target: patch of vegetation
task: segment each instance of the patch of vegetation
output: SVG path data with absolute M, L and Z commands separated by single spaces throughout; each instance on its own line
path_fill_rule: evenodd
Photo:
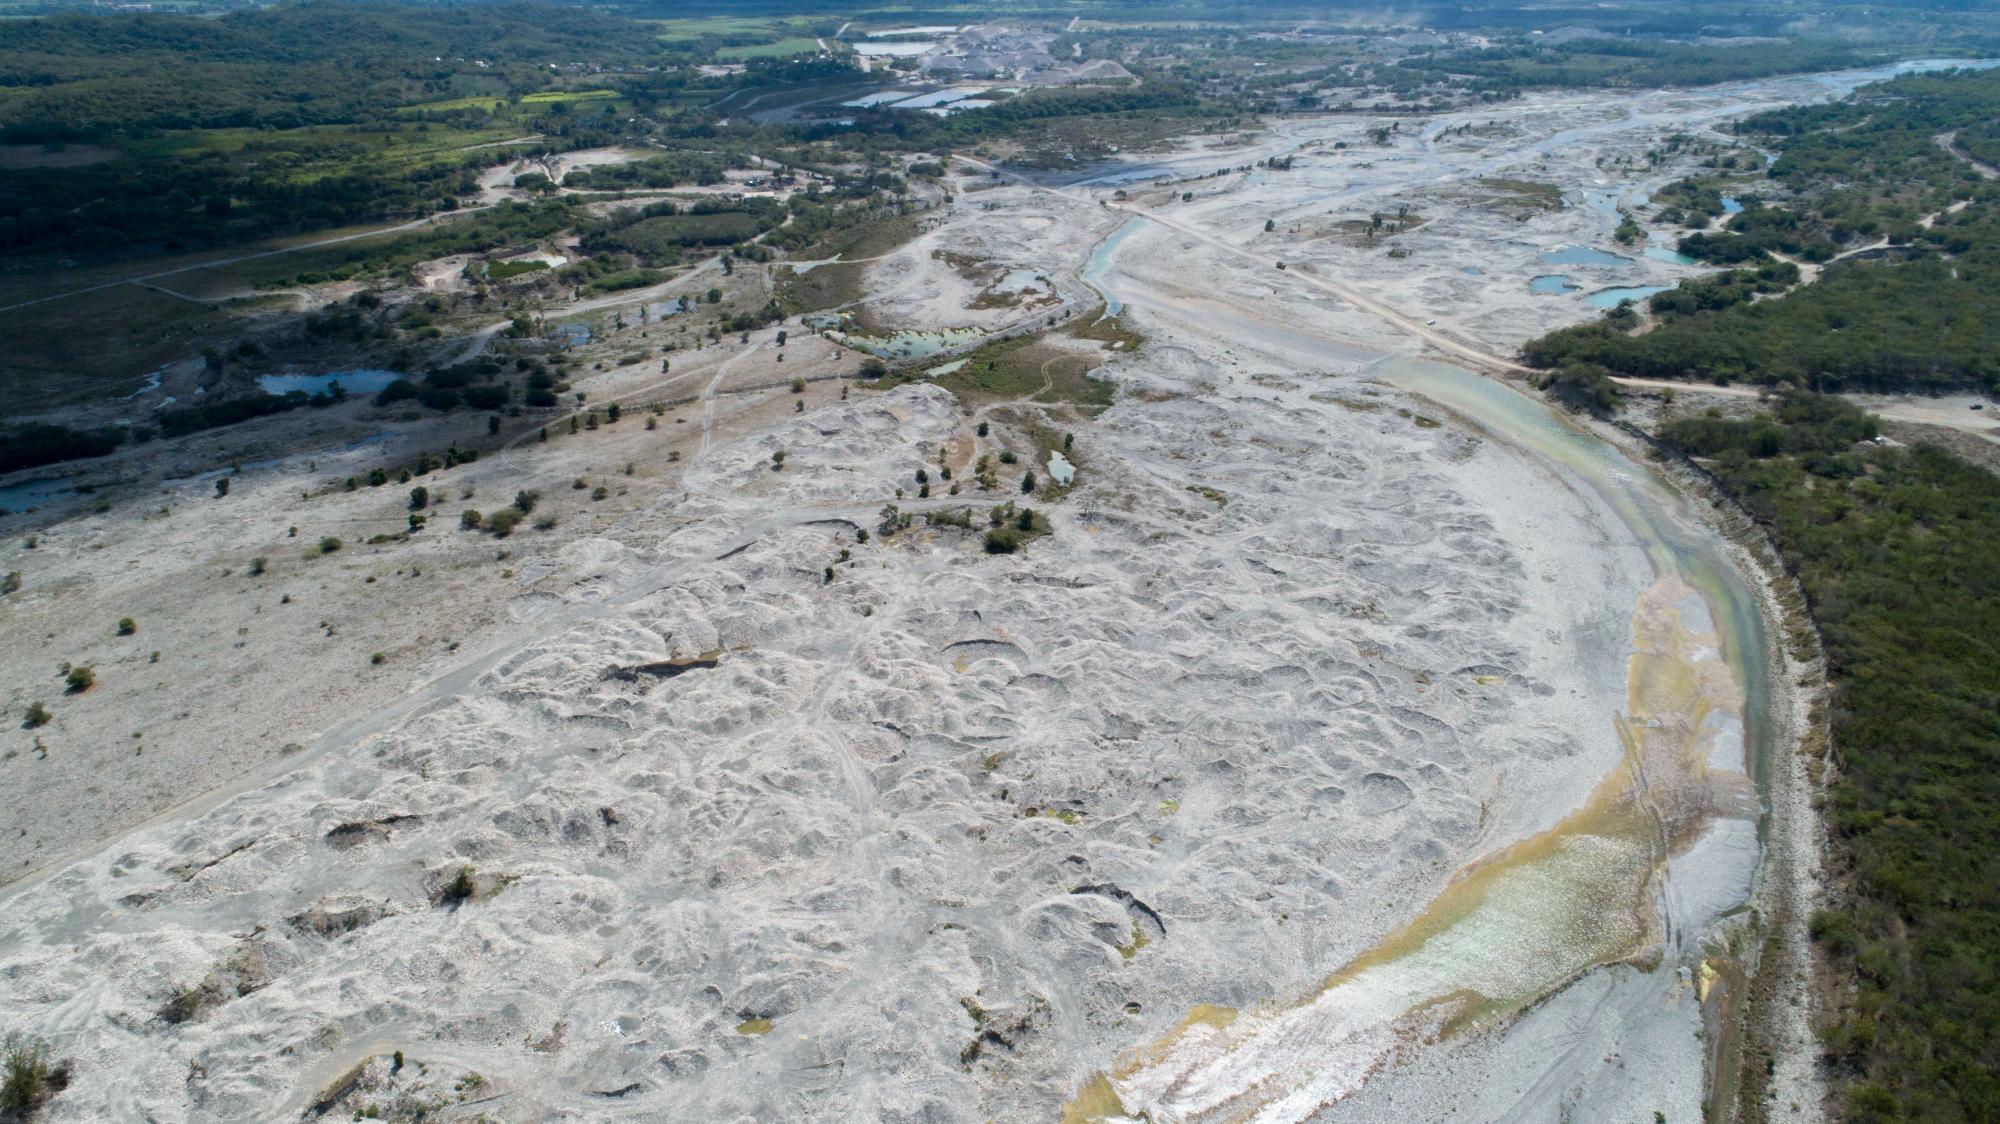
M 36 423 L 9 428 L 0 432 L 0 473 L 108 454 L 115 450 L 128 435 L 121 429 L 77 430 L 57 425 Z
M 68 1062 L 51 1064 L 46 1046 L 42 1041 L 10 1034 L 4 1044 L 4 1063 L 0 1066 L 0 1120 L 25 1121 L 37 1115 L 50 1099 L 67 1087 L 71 1078 Z
M 1652 194 L 1651 202 L 1663 208 L 1663 212 L 1675 212 L 1677 219 L 1691 226 L 1706 226 L 1708 222 L 1727 213 L 1720 182 L 1710 177 L 1688 177 L 1668 184 Z
M 1037 539 L 1049 534 L 1051 529 L 1045 516 L 1031 508 L 1018 508 L 1013 501 L 991 508 L 988 518 L 989 528 L 982 545 L 988 554 L 1012 554 Z
M 1828 816 L 1837 843 L 1839 895 L 1811 926 L 1822 951 L 1856 986 L 1823 1038 L 1826 1053 L 1845 1076 L 1850 1120 L 1976 1121 L 2000 1113 L 2000 1075 L 1988 1061 L 2000 1045 L 2000 888 L 1990 876 L 2000 852 L 1992 809 L 2000 804 L 2000 713 L 1990 704 L 2000 696 L 2000 491 L 1991 475 L 1935 447 L 1890 448 L 1859 443 L 1874 433 L 1875 420 L 1841 400 L 1792 393 L 1772 413 L 1745 420 L 1697 417 L 1663 427 L 1665 441 L 1707 461 L 1724 487 L 1769 531 L 1804 591 L 1824 641 L 1833 685 L 1832 742 L 1840 764 Z
M 437 897 L 438 904 L 449 907 L 455 907 L 473 899 L 478 895 L 478 889 L 474 870 L 470 865 L 458 867 L 451 878 L 439 889 Z
M 754 58 L 773 58 L 815 54 L 819 49 L 815 38 L 791 37 L 773 42 L 752 45 L 722 48 L 716 52 L 718 58 L 739 60 Z
M 1563 205 L 1561 188 L 1552 183 L 1515 179 L 1487 178 L 1472 181 L 1474 185 L 1492 194 L 1494 206 L 1522 218 L 1539 212 L 1561 210 Z
M 503 281 L 528 274 L 545 271 L 550 268 L 549 263 L 538 259 L 499 261 L 487 263 L 484 272 L 486 279 L 493 281 Z
M 795 259 L 823 261 L 838 257 L 848 262 L 885 255 L 920 233 L 920 217 L 913 214 L 873 214 L 858 210 L 847 210 L 844 224 L 819 231 L 813 240 L 792 250 Z M 861 265 L 835 264 L 818 266 L 803 275 L 781 269 L 777 300 L 788 316 L 855 304 L 863 298 Z

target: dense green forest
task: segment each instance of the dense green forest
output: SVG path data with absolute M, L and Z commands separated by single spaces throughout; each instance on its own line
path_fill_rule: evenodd
M 1796 42 L 1737 45 L 1705 45 L 1676 42 L 1591 38 L 1551 45 L 1524 43 L 1479 50 L 1451 51 L 1404 60 L 1400 66 L 1466 76 L 1480 89 L 1502 91 L 1550 87 L 1602 87 L 1641 88 L 1671 85 L 1694 85 L 1751 79 L 1780 74 L 1853 68 L 1892 57 L 1893 52 L 1881 48 L 1865 49 L 1838 42 Z
M 642 68 L 658 51 L 621 18 L 555 5 L 511 4 L 458 8 L 313 2 L 202 20 L 172 16 L 67 16 L 14 23 L 0 43 L 0 144 L 43 148 L 45 160 L 16 160 L 0 178 L 0 253 L 60 252 L 69 255 L 177 251 L 365 220 L 449 210 L 474 191 L 477 172 L 529 148 L 558 149 L 599 142 L 619 133 L 617 99 L 596 96 L 608 70 Z M 525 137 L 533 143 L 512 149 L 503 142 Z M 70 151 L 105 159 L 67 160 Z
M 1874 432 L 1873 419 L 1843 401 L 1798 393 L 1785 398 L 1773 414 L 1750 420 L 1686 419 L 1664 427 L 1664 440 L 1710 463 L 1723 486 L 1767 529 L 1802 586 L 1824 639 L 1833 684 L 1832 739 L 1839 770 L 1828 813 L 1848 894 L 1812 919 L 1815 938 L 1859 989 L 1824 1037 L 1827 1055 L 1853 1079 L 1846 1096 L 1850 1120 L 1961 1122 L 2000 1120 L 2000 919 L 2000 716 L 2000 489 L 1992 475 L 1937 448 L 1856 445 Z
M 255 10 L 222 18 L 61 16 L 12 24 L 0 45 L 0 88 L 14 93 L 0 101 L 0 142 L 88 141 L 186 128 L 286 128 L 381 118 L 427 94 L 523 94 L 550 87 L 574 66 L 637 67 L 655 60 L 658 51 L 625 20 L 566 5 L 506 3 L 474 7 L 312 3 Z
M 1981 70 L 1906 77 L 1865 89 L 1840 104 L 1783 109 L 1749 118 L 1740 129 L 1781 149 L 1769 174 L 1781 197 L 1732 216 L 1724 233 L 1695 235 L 1680 241 L 1681 251 L 1714 262 L 1745 263 L 1766 272 L 1781 259 L 1830 263 L 1816 283 L 1798 287 L 1783 300 L 1716 300 L 1714 279 L 1693 280 L 1650 299 L 1651 310 L 1665 314 L 1657 330 L 1629 335 L 1632 320 L 1612 318 L 1558 332 L 1529 344 L 1523 355 L 1536 367 L 1591 365 L 1629 376 L 1782 384 L 1821 390 L 1939 390 L 1974 387 L 2000 391 L 2000 188 L 1938 138 L 1956 135 L 1964 147 L 2000 146 L 2000 71 Z

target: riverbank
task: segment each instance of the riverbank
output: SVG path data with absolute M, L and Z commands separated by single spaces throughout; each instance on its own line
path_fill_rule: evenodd
M 1738 567 L 1751 576 L 1773 640 L 1765 652 L 1772 689 L 1773 751 L 1765 777 L 1764 855 L 1753 906 L 1739 950 L 1743 965 L 1733 1003 L 1725 1004 L 1720 1053 L 1712 1054 L 1706 1109 L 1711 1120 L 1756 1124 L 1775 1119 L 1810 1121 L 1834 1116 L 1817 1033 L 1825 1014 L 1818 1009 L 1824 973 L 1809 933 L 1812 913 L 1825 903 L 1823 863 L 1829 841 L 1819 809 L 1826 799 L 1831 766 L 1825 656 L 1803 592 L 1769 536 L 1707 472 L 1636 427 L 1592 421 L 1589 427 L 1633 457 L 1650 460 L 1728 544 Z

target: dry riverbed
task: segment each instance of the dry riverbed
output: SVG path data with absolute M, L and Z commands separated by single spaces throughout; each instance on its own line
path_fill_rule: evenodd
M 1630 660 L 1647 643 L 1688 657 L 1715 640 L 1662 578 L 1609 496 L 1410 381 L 1416 338 L 1274 266 L 1304 264 L 1486 353 L 1587 314 L 1579 299 L 1529 291 L 1545 250 L 1604 246 L 1616 218 L 1582 191 L 1638 192 L 1686 172 L 1663 165 L 1615 182 L 1595 164 L 1823 87 L 1775 82 L 1735 90 L 1527 102 L 1466 115 L 1473 142 L 1426 123 L 1387 146 L 1334 149 L 1371 122 L 1286 120 L 1234 150 L 1167 153 L 1168 173 L 1297 153 L 1294 168 L 1125 190 L 1205 236 L 1154 225 L 1124 237 L 1108 184 L 1059 196 L 989 180 L 917 241 L 865 268 L 872 314 L 892 328 L 993 327 L 1023 315 L 1023 279 L 1067 300 L 1106 291 L 1146 344 L 1068 342 L 1119 394 L 1094 420 L 1039 404 L 978 412 L 923 380 L 880 392 L 851 381 L 856 358 L 793 326 L 783 363 L 771 334 L 582 377 L 591 401 L 676 402 L 593 431 L 518 444 L 423 480 L 440 502 L 430 527 L 402 542 L 408 486 L 339 487 L 371 449 L 288 459 L 243 473 L 225 498 L 193 479 L 9 538 L 0 565 L 25 581 L 3 601 L 7 713 L 45 700 L 52 723 L 6 733 L 6 864 L 27 875 L 0 893 L 0 1028 L 38 1033 L 77 1069 L 52 1118 L 256 1119 L 475 1103 L 492 1117 L 1049 1118 L 1141 1047 L 1212 1011 L 1294 1004 L 1413 921 L 1481 860 L 1559 828 L 1628 758 L 1619 723 L 1657 701 L 1634 691 Z M 1395 1119 L 1477 1087 L 1476 1116 L 1556 1120 L 1563 1111 L 1701 1113 L 1703 993 L 1670 965 L 1673 924 L 1708 925 L 1706 905 L 1643 896 L 1626 912 L 1655 951 L 1582 976 L 1555 1001 L 1437 1049 L 1383 1050 L 1383 1076 L 1336 1089 L 1295 1068 L 1273 1118 Z M 499 508 L 525 488 L 558 523 L 501 539 L 455 527 L 461 507 Z M 1074 487 L 1024 496 L 1020 484 L 1052 432 L 1073 432 Z M 982 550 L 991 509 L 1011 501 L 1041 515 L 1021 552 Z M 1402 205 L 1425 221 L 1373 245 L 1338 223 Z M 1542 181 L 1574 195 L 1570 207 L 1527 207 L 1491 183 Z M 1662 283 L 1688 267 L 1638 257 L 1605 281 Z M 1185 1086 L 1130 1080 L 1118 1091 L 1175 1106 Z M 64 696 L 59 661 L 93 666 L 98 684 Z M 1498 1078 L 1557 1051 L 1546 1080 Z M 999 464 L 989 492 L 966 470 L 982 455 Z M 1813 1106 L 1805 1072 L 1785 1090 Z

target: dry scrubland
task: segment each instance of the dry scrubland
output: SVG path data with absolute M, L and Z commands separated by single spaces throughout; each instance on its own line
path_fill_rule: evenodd
M 261 1119 L 472 1101 L 498 1119 L 756 1116 L 920 1120 L 1046 1118 L 1096 1070 L 1204 1004 L 1296 997 L 1421 908 L 1465 862 L 1550 826 L 1616 764 L 1634 604 L 1652 576 L 1603 504 L 1538 459 L 1372 377 L 1377 359 L 1418 345 L 1273 268 L 1153 227 L 1116 251 L 1117 288 L 1148 343 L 1136 353 L 1068 340 L 1120 393 L 1095 419 L 1046 404 L 969 409 L 940 386 L 782 388 L 789 376 L 853 371 L 795 325 L 784 364 L 768 331 L 677 359 L 671 378 L 640 364 L 583 378 L 592 401 L 694 398 L 659 417 L 514 447 L 429 477 L 434 520 L 410 542 L 366 543 L 403 525 L 408 484 L 344 491 L 341 476 L 424 448 L 425 435 L 245 471 L 221 500 L 199 479 L 7 541 L 0 569 L 23 571 L 0 664 L 10 714 L 45 699 L 55 721 L 6 734 L 6 865 L 41 872 L 10 891 L 0 922 L 0 1005 L 76 1065 L 50 1118 Z M 1345 280 L 1491 351 L 1584 315 L 1578 302 L 1527 293 L 1537 251 L 1567 240 L 1605 245 L 1615 212 L 1524 208 L 1474 181 L 1536 179 L 1597 189 L 1596 161 L 1807 90 L 1779 81 L 1741 92 L 1528 102 L 1463 118 L 1506 120 L 1482 139 L 1411 136 L 1371 149 L 1364 120 L 1289 121 L 1228 152 L 1189 149 L 1169 161 L 1192 172 L 1297 151 L 1299 166 L 1129 192 L 1255 254 Z M 953 253 L 1046 274 L 1069 308 L 1084 303 L 1087 250 L 1126 215 L 1004 185 L 968 190 L 945 223 L 867 270 L 870 312 L 892 328 L 1003 323 Z M 456 527 L 460 508 L 499 508 L 523 488 L 558 525 L 501 539 Z M 988 508 L 1012 498 L 1044 514 L 1050 532 L 1011 556 L 981 549 Z M 1075 488 L 1023 498 L 1016 483 L 1052 431 L 1074 432 Z M 1668 1064 L 1632 1087 L 1678 1120 L 1698 1113 L 1699 1074 Z M 1372 247 L 1336 225 L 1396 201 L 1428 221 Z M 969 488 L 970 466 L 1004 449 L 1029 454 L 986 493 Z M 1450 1077 L 1418 1057 L 1406 1085 L 1424 1104 L 1450 1097 Z M 1386 1081 L 1342 1107 L 1355 1119 L 1396 1119 Z M 1678 1062 L 1641 1027 L 1589 1042 Z M 1558 1069 L 1556 1103 L 1602 1093 L 1579 1068 Z M 1513 1049 L 1576 1041 L 1536 1014 Z M 58 661 L 94 666 L 98 685 L 65 697 Z M 913 525 L 889 533 L 881 511 L 901 487 Z M 1676 276 L 1682 268 L 1645 260 L 1617 283 Z M 1636 190 L 1686 173 L 1665 166 L 1623 181 Z M 921 517 L 970 507 L 972 530 Z M 940 457 L 969 490 L 946 496 Z

